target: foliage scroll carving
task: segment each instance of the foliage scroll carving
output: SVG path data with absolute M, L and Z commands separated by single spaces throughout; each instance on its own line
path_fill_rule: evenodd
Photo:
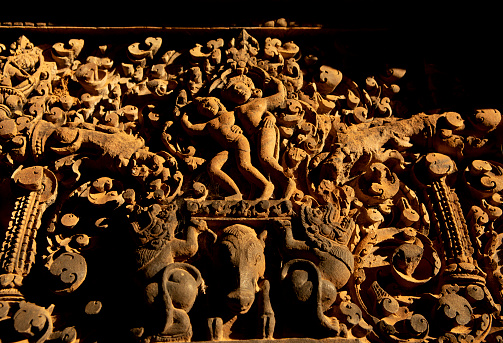
M 0 46 L 0 163 L 2 202 L 0 261 L 0 342 L 151 342 L 298 339 L 362 342 L 501 342 L 502 338 L 503 271 L 500 263 L 503 246 L 503 169 L 501 113 L 496 109 L 431 110 L 415 113 L 406 93 L 406 69 L 392 68 L 354 80 L 329 59 L 307 52 L 314 48 L 273 36 L 259 37 L 243 29 L 177 48 L 161 35 L 114 46 L 100 36 L 98 44 L 78 37 L 58 42 L 35 42 L 24 36 Z

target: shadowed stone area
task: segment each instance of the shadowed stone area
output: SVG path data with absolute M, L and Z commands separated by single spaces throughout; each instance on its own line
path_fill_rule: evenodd
M 200 16 L 223 24 L 206 26 L 197 16 L 178 26 L 159 25 L 158 15 L 128 26 L 57 20 L 57 24 L 0 19 L 0 342 L 187 342 L 229 341 L 302 343 L 375 342 L 501 342 L 503 287 L 500 262 L 502 246 L 503 162 L 500 83 L 494 55 L 463 51 L 456 40 L 426 39 L 431 32 L 370 24 L 359 29 L 344 23 L 334 24 L 325 13 L 316 20 L 308 13 L 303 23 L 293 16 L 271 17 L 283 3 L 274 1 L 269 11 L 253 18 L 248 27 L 231 25 L 231 19 L 218 21 L 217 8 Z M 481 62 L 479 72 L 469 72 L 465 62 Z

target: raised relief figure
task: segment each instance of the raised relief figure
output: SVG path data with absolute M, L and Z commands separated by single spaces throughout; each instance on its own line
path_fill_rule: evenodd
M 354 229 L 354 221 L 350 218 L 339 218 L 338 208 L 330 204 L 326 206 L 314 209 L 303 205 L 300 210 L 302 229 L 292 227 L 291 222 L 281 221 L 280 229 L 284 238 L 284 254 L 286 263 L 283 267 L 281 277 L 286 291 L 292 299 L 285 298 L 285 302 L 294 302 L 291 312 L 298 306 L 299 312 L 294 315 L 302 322 L 296 324 L 296 328 L 301 329 L 300 332 L 305 332 L 306 328 L 318 327 L 317 334 L 321 336 L 326 335 L 339 335 L 344 330 L 336 316 L 326 315 L 336 301 L 338 292 L 344 287 L 354 270 L 353 256 L 347 245 Z M 309 317 L 305 319 L 305 313 L 309 313 Z M 294 228 L 298 232 L 294 236 Z
M 365 59 L 347 59 L 331 30 L 270 28 L 243 30 L 189 30 L 193 48 L 154 36 L 134 42 L 78 31 L 82 38 L 58 42 L 37 27 L 36 43 L 23 36 L 6 45 L 0 44 L 0 315 L 0 342 L 136 342 L 140 343 L 272 339 L 335 342 L 500 342 L 503 336 L 501 309 L 503 298 L 503 170 L 501 109 L 471 108 L 468 101 L 451 102 L 442 112 L 434 67 L 426 67 L 431 100 L 414 74 L 393 66 L 364 75 L 367 66 L 350 66 Z M 373 54 L 372 67 L 379 64 L 381 55 Z M 311 32 L 300 44 L 298 32 Z M 181 31 L 162 28 L 176 37 Z
M 191 265 L 183 262 L 194 255 L 198 249 L 198 235 L 207 229 L 205 221 L 195 221 L 188 227 L 186 239 L 175 238 L 175 230 L 178 224 L 176 217 L 176 206 L 172 205 L 163 210 L 156 204 L 145 210 L 140 209 L 138 214 L 132 213 L 138 217 L 132 222 L 134 233 L 138 242 L 136 257 L 138 268 L 138 277 L 145 286 L 145 298 L 148 305 L 148 310 L 155 314 L 155 320 L 145 322 L 145 327 L 138 328 L 133 332 L 145 342 L 188 341 L 192 338 L 192 327 L 188 313 L 192 307 L 199 292 L 204 289 L 204 282 L 198 269 Z M 128 197 L 130 205 L 134 208 L 133 196 L 129 193 Z
M 243 196 L 238 187 L 231 177 L 222 170 L 223 165 L 226 163 L 229 157 L 229 153 L 233 153 L 239 170 L 246 180 L 257 186 L 262 192 L 257 199 L 269 199 L 274 189 L 273 184 L 266 179 L 252 164 L 251 157 L 251 150 L 249 141 L 242 133 L 241 128 L 235 124 L 236 121 L 233 112 L 228 112 L 218 98 L 211 97 L 203 98 L 199 97 L 194 100 L 199 113 L 211 119 L 203 123 L 194 124 L 189 121 L 187 113 L 182 116 L 182 124 L 184 128 L 188 133 L 196 135 L 201 134 L 209 134 L 215 141 L 219 143 L 224 150 L 217 153 L 210 161 L 208 167 L 209 174 L 225 189 L 232 194 L 225 199 L 229 200 L 241 200 Z
M 277 118 L 270 112 L 281 106 L 286 99 L 286 89 L 282 82 L 266 74 L 264 82 L 269 84 L 273 91 L 272 95 L 265 97 L 252 98 L 252 92 L 255 87 L 251 78 L 244 74 L 242 69 L 241 74 L 233 75 L 231 74 L 222 90 L 222 97 L 238 105 L 234 110 L 242 124 L 245 132 L 257 145 L 259 161 L 266 172 L 270 174 L 273 179 L 278 181 L 283 190 L 281 197 L 289 199 L 295 189 L 295 185 L 294 181 L 285 175 L 283 167 L 279 164 L 279 131 L 275 124 Z
M 273 338 L 275 323 L 275 317 L 269 296 L 270 290 L 270 282 L 264 278 L 266 264 L 264 250 L 267 233 L 265 230 L 258 236 L 253 228 L 240 224 L 225 227 L 217 240 L 213 254 L 214 262 L 214 271 L 212 283 L 208 288 L 208 294 L 212 297 L 210 311 L 213 315 L 208 320 L 210 340 L 224 340 L 247 337 L 252 338 Z M 243 316 L 249 312 L 254 304 L 256 308 L 257 325 L 250 325 L 250 317 L 243 322 Z M 244 325 L 248 330 L 240 330 L 236 327 Z

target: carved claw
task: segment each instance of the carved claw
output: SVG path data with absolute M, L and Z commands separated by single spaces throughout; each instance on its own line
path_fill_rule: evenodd
M 338 336 L 341 331 L 341 326 L 342 326 L 339 321 L 336 317 L 329 317 L 323 314 L 319 314 L 321 321 L 322 326 L 332 331 Z
M 198 219 L 194 218 L 191 219 L 191 224 L 200 232 L 206 231 L 209 230 L 207 224 L 205 220 Z
M 238 135 L 243 133 L 242 129 L 238 126 L 237 125 L 233 125 L 231 128 L 231 131 L 236 134 Z
M 264 119 L 264 127 L 267 128 L 272 128 L 274 127 L 276 123 L 276 118 L 269 112 L 265 112 L 268 114 Z

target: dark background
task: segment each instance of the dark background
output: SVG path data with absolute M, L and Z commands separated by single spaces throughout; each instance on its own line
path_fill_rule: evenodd
M 281 35 L 296 42 L 302 47 L 311 46 L 323 49 L 327 59 L 326 63 L 345 72 L 361 86 L 365 77 L 393 66 L 405 67 L 407 71 L 404 89 L 414 95 L 411 103 L 418 105 L 416 111 L 453 110 L 463 112 L 479 107 L 495 107 L 503 111 L 503 78 L 501 17 L 499 8 L 481 3 L 469 6 L 460 2 L 446 6 L 446 2 L 396 3 L 355 1 L 236 1 L 199 1 L 157 2 L 140 0 L 119 2 L 107 1 L 95 2 L 71 1 L 10 2 L 0 7 L 0 43 L 7 46 L 22 33 L 36 44 L 48 43 L 82 37 L 86 39 L 85 47 L 92 46 L 94 42 L 114 43 L 135 42 L 138 36 L 148 36 L 150 32 L 161 33 L 151 29 L 118 30 L 111 27 L 147 26 L 188 28 L 163 31 L 163 47 L 178 44 L 187 48 L 197 42 L 204 43 L 206 38 L 215 39 L 224 33 L 226 39 L 236 36 L 236 32 L 217 29 L 210 31 L 188 29 L 192 27 L 260 26 L 268 21 L 283 17 L 296 28 L 289 33 L 279 30 L 263 31 L 257 30 L 253 33 L 261 43 L 264 37 Z M 119 289 L 124 291 L 133 286 L 121 281 L 127 278 L 127 272 L 119 273 L 129 265 L 122 260 L 106 264 L 117 267 L 102 284 L 83 284 L 92 289 L 102 290 L 102 286 L 114 293 Z M 114 326 L 104 321 L 90 323 L 110 335 L 114 334 Z M 67 311 L 57 305 L 62 313 L 79 314 L 70 298 Z M 103 296 L 110 296 L 118 302 L 117 309 L 124 309 L 123 298 L 115 294 L 110 295 L 105 292 Z M 124 327 L 128 320 L 121 317 L 116 320 L 116 328 Z M 79 30 L 74 27 L 110 27 L 97 30 Z M 71 26 L 75 28 L 57 30 L 60 26 Z M 106 259 L 96 258 L 96 266 Z M 303 28 L 322 27 L 316 31 Z M 31 273 L 32 280 L 41 280 Z M 118 244 L 114 241 L 103 246 Z M 121 316 L 129 317 L 126 310 Z M 57 29 L 44 30 L 50 26 Z
M 426 1 L 419 2 L 353 1 L 322 1 L 318 0 L 292 1 L 277 0 L 239 1 L 222 0 L 214 1 L 158 1 L 146 0 L 140 1 L 120 2 L 116 1 L 90 2 L 50 1 L 41 2 L 11 3 L 0 11 L 0 21 L 5 27 L 28 22 L 32 25 L 75 26 L 121 27 L 142 26 L 165 27 L 208 27 L 261 26 L 268 21 L 283 18 L 293 27 L 322 27 L 338 48 L 338 52 L 351 66 L 353 73 L 358 73 L 358 65 L 362 68 L 392 64 L 402 64 L 422 75 L 417 87 L 423 87 L 433 98 L 426 100 L 427 107 L 453 109 L 460 107 L 496 107 L 503 111 L 503 72 L 501 43 L 502 39 L 501 16 L 497 3 Z M 7 44 L 11 43 L 0 38 L 0 43 Z M 297 37 L 306 34 L 299 31 Z M 7 34 L 4 28 L 0 34 Z

